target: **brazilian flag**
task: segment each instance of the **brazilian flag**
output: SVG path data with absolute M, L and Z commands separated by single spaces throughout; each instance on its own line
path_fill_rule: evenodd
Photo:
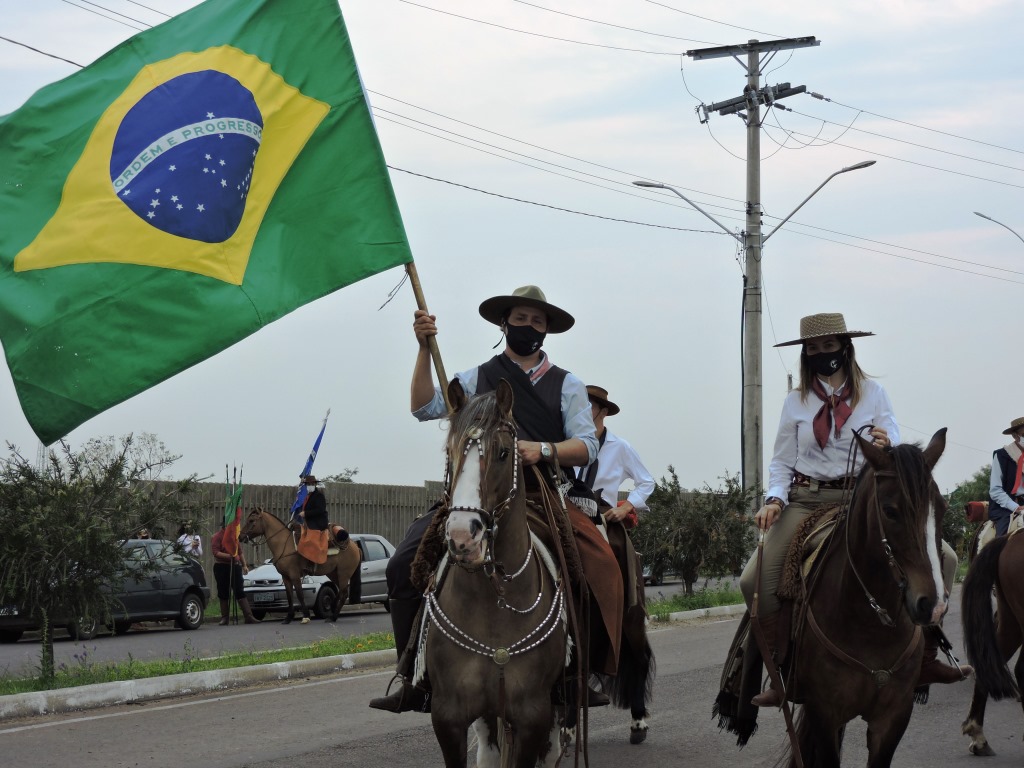
M 413 261 L 337 0 L 209 0 L 197 7 L 127 41 L 80 72 L 40 90 L 18 111 L 0 118 L 0 337 L 26 419 L 44 444 L 51 443 L 96 414 L 213 355 L 301 305 L 388 268 Z

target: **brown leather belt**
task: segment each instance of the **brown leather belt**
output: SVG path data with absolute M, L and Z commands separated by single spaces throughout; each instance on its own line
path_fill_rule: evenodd
M 805 476 L 800 473 L 794 473 L 792 481 L 792 485 L 800 487 L 806 487 L 826 489 L 841 489 L 853 487 L 855 476 L 847 476 L 829 480 L 819 480 Z

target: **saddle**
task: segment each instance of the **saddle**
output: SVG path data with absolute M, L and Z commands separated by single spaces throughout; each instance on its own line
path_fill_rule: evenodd
M 342 526 L 331 524 L 328 529 L 322 530 L 309 529 L 306 525 L 302 525 L 299 539 L 296 545 L 299 554 L 313 564 L 322 565 L 327 561 L 328 556 L 343 551 L 351 544 L 348 533 Z
M 997 538 L 995 525 L 993 521 L 986 519 L 978 534 L 977 541 L 977 547 L 974 553 L 975 556 L 981 552 L 982 548 L 993 541 Z M 1007 536 L 1011 536 L 1024 529 L 1024 516 L 1014 511 L 1011 516 L 1008 526 Z

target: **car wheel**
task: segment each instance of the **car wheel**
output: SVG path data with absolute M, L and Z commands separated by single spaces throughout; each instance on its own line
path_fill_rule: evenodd
M 204 607 L 200 598 L 196 594 L 188 593 L 183 598 L 177 622 L 178 626 L 185 630 L 193 630 L 197 629 L 202 625 L 204 618 Z
M 0 630 L 0 643 L 8 644 L 11 643 L 16 643 L 23 635 L 23 630 Z
M 127 621 L 115 621 L 113 625 L 113 633 L 118 636 L 126 634 L 131 628 L 133 622 Z
M 81 641 L 87 641 L 93 639 L 97 633 L 98 629 L 98 622 L 94 619 L 84 618 L 80 618 L 69 623 L 66 628 L 72 640 Z
M 256 620 L 261 621 L 265 618 L 267 611 L 260 609 L 252 609 L 252 615 Z
M 335 598 L 335 593 L 333 588 L 325 584 L 318 592 L 314 602 L 313 609 L 314 615 L 319 619 L 325 619 L 331 615 Z

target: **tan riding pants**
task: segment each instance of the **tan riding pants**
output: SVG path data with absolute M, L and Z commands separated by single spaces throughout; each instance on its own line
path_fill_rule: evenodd
M 758 613 L 762 617 L 777 613 L 781 606 L 776 594 L 789 546 L 801 522 L 809 515 L 821 506 L 837 504 L 842 501 L 843 491 L 839 489 L 812 489 L 793 485 L 790 490 L 789 504 L 765 536 Z M 757 575 L 757 554 L 756 549 L 745 567 L 740 579 L 740 588 L 748 607 L 752 607 Z M 942 545 L 942 564 L 944 587 L 948 595 L 951 591 L 958 562 L 956 552 L 943 540 Z

